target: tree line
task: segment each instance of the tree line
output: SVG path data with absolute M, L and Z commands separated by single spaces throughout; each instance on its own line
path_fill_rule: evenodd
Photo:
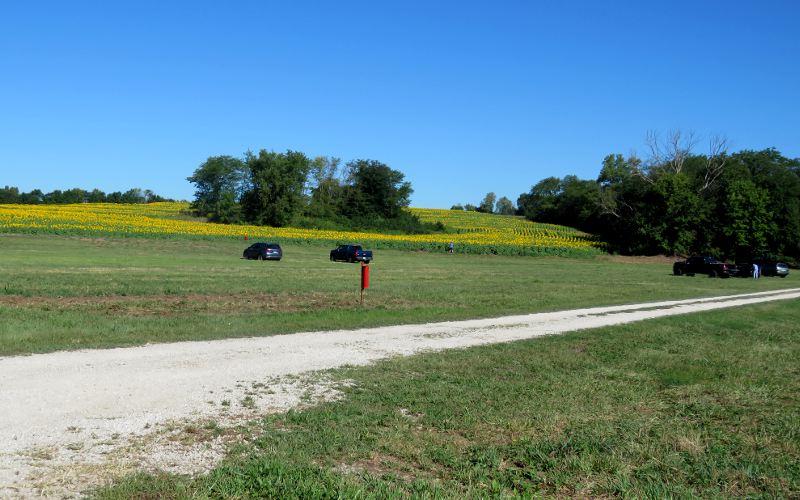
M 38 189 L 34 189 L 29 192 L 20 192 L 17 187 L 7 186 L 0 188 L 0 203 L 5 204 L 63 204 L 86 203 L 125 203 L 129 204 L 174 201 L 160 196 L 148 189 L 133 188 L 127 191 L 106 193 L 98 189 L 89 191 L 78 188 L 63 190 L 56 190 L 46 193 Z
M 500 215 L 516 215 L 518 212 L 513 203 L 510 199 L 504 196 L 497 200 L 497 195 L 493 192 L 489 192 L 478 205 L 467 203 L 463 205 L 457 204 L 452 206 L 450 210 L 459 210 L 474 211 L 484 213 L 494 213 Z
M 651 155 L 645 161 L 633 155 L 612 154 L 605 157 L 598 177 L 593 180 L 582 180 L 573 175 L 543 179 L 518 198 L 518 213 L 531 220 L 575 227 L 598 236 L 616 251 L 628 254 L 657 254 L 680 255 L 707 253 L 724 259 L 775 258 L 800 258 L 800 159 L 789 159 L 773 148 L 760 151 L 745 150 L 731 154 L 727 153 L 724 141 L 714 140 L 707 154 L 693 154 L 694 138 L 677 132 L 663 141 L 651 134 L 647 140 Z
M 230 156 L 216 156 L 208 158 L 187 180 L 195 185 L 195 198 L 191 205 L 195 214 L 217 223 L 247 223 L 259 225 L 309 227 L 323 229 L 376 229 L 417 233 L 442 229 L 424 223 L 403 208 L 408 207 L 413 189 L 402 173 L 377 160 L 359 159 L 342 164 L 340 158 L 324 156 L 310 158 L 301 152 L 289 150 L 283 153 L 261 149 L 258 153 L 248 152 L 241 158 Z

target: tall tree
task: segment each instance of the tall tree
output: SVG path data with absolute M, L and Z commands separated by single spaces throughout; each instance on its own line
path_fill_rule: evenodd
M 209 158 L 195 170 L 194 174 L 186 179 L 195 185 L 195 199 L 192 205 L 193 210 L 200 215 L 208 217 L 210 221 L 225 223 L 237 222 L 239 218 L 239 211 L 238 202 L 244 190 L 245 182 L 245 166 L 241 160 L 230 156 L 217 156 Z
M 659 176 L 653 187 L 653 197 L 648 205 L 649 211 L 648 217 L 651 222 L 648 226 L 652 229 L 651 237 L 657 247 L 652 250 L 669 255 L 685 255 L 694 249 L 697 232 L 707 226 L 707 220 L 704 212 L 701 208 L 700 198 L 691 187 L 688 177 L 680 173 L 671 173 Z
M 290 223 L 294 216 L 302 207 L 303 191 L 310 168 L 310 160 L 302 153 L 289 150 L 285 153 L 262 150 L 256 155 L 248 153 L 246 157 L 246 164 L 249 174 L 250 189 L 243 195 L 242 202 L 244 214 L 248 221 L 259 225 L 284 226 Z
M 94 189 L 87 194 L 87 202 L 92 203 L 101 203 L 106 201 L 106 196 L 104 192 L 98 189 Z
M 483 199 L 479 204 L 478 209 L 479 212 L 488 213 L 493 213 L 496 200 L 496 194 L 493 192 L 489 192 Z
M 518 199 L 517 204 L 525 217 L 532 221 L 558 223 L 558 215 L 556 209 L 562 188 L 560 179 L 556 177 L 548 177 L 540 181 L 532 187 L 529 193 L 523 193 Z
M 503 196 L 497 201 L 495 211 L 496 209 L 496 213 L 503 215 L 513 215 L 517 212 L 512 201 L 508 197 Z
M 6 185 L 4 188 L 0 188 L 0 203 L 5 204 L 14 204 L 19 203 L 20 194 L 17 187 L 9 186 Z
M 769 208 L 769 196 L 767 192 L 748 180 L 737 180 L 727 186 L 724 204 L 724 217 L 722 222 L 723 234 L 728 240 L 729 252 L 738 258 L 747 257 L 758 257 L 770 252 L 767 236 L 778 231 Z
M 310 173 L 306 191 L 310 191 L 308 213 L 313 216 L 327 218 L 335 218 L 340 210 L 343 199 L 343 185 L 341 179 L 340 167 L 341 159 L 334 157 L 319 156 L 310 161 Z
M 404 174 L 378 161 L 361 159 L 352 161 L 347 163 L 347 172 L 348 186 L 345 205 L 342 209 L 347 216 L 374 215 L 388 219 L 399 218 L 403 212 L 403 208 L 409 206 L 412 189 L 410 183 L 404 180 Z

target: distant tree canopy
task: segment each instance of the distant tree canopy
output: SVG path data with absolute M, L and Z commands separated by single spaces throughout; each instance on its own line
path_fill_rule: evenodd
M 708 155 L 692 154 L 690 146 L 674 135 L 667 145 L 656 145 L 651 148 L 654 153 L 646 160 L 617 154 L 605 156 L 597 180 L 581 180 L 574 176 L 545 178 L 518 198 L 519 210 L 530 220 L 573 226 L 600 236 L 619 252 L 630 254 L 674 254 L 709 253 L 721 258 L 782 257 L 800 258 L 800 159 L 788 159 L 773 149 L 729 154 L 717 143 Z
M 256 155 L 249 153 L 245 156 L 248 176 L 248 185 L 241 198 L 243 213 L 247 221 L 257 225 L 286 226 L 291 222 L 294 216 L 302 207 L 304 185 L 307 181 L 310 168 L 310 160 L 302 152 L 288 151 L 284 154 L 262 150 Z
M 404 180 L 404 174 L 376 160 L 362 159 L 350 161 L 342 168 L 340 158 L 322 156 L 310 159 L 300 152 L 290 151 L 284 153 L 262 150 L 255 154 L 247 152 L 242 160 L 227 156 L 210 157 L 188 179 L 196 188 L 192 210 L 214 222 L 228 223 L 245 222 L 260 225 L 283 226 L 290 224 L 322 228 L 368 228 L 391 229 L 414 232 L 428 232 L 437 229 L 423 224 L 406 210 L 413 190 L 410 183 Z
M 405 212 L 401 210 L 410 204 L 410 196 L 413 191 L 409 182 L 404 181 L 404 174 L 391 168 L 380 162 L 372 160 L 355 160 L 347 163 L 347 183 L 344 187 L 344 205 L 341 212 L 352 218 L 364 215 L 392 219 L 400 217 Z
M 241 212 L 238 202 L 242 195 L 245 187 L 246 171 L 244 161 L 228 156 L 209 157 L 188 179 L 196 187 L 195 198 L 193 205 L 194 210 L 215 222 L 232 223 L 240 220 Z
M 98 189 L 87 191 L 79 188 L 75 188 L 63 191 L 57 190 L 44 194 L 40 189 L 35 189 L 29 192 L 20 192 L 17 187 L 6 186 L 0 189 L 0 203 L 7 204 L 62 204 L 85 203 L 126 203 L 130 204 L 158 202 L 171 200 L 160 196 L 147 189 L 133 188 L 123 193 L 119 192 L 105 193 Z
M 478 205 L 467 203 L 463 205 L 457 204 L 451 206 L 451 210 L 458 210 L 475 211 L 485 213 L 492 213 L 502 215 L 516 215 L 518 210 L 514 207 L 514 203 L 508 198 L 504 196 L 498 200 L 497 195 L 493 192 L 488 192 Z

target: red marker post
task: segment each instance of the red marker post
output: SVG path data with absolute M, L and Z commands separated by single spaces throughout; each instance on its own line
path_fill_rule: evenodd
M 369 266 L 363 262 L 361 262 L 361 304 L 363 305 L 364 290 L 369 288 Z

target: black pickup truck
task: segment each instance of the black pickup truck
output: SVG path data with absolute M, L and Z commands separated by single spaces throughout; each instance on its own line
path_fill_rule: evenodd
M 678 276 L 682 275 L 693 276 L 696 274 L 703 274 L 712 277 L 719 277 L 726 278 L 738 275 L 738 268 L 734 265 L 721 262 L 710 256 L 693 256 L 683 261 L 678 261 L 673 264 L 673 274 Z
M 369 264 L 373 257 L 372 251 L 368 250 L 363 250 L 360 245 L 341 245 L 330 251 L 330 261 L 358 262 L 362 262 Z

